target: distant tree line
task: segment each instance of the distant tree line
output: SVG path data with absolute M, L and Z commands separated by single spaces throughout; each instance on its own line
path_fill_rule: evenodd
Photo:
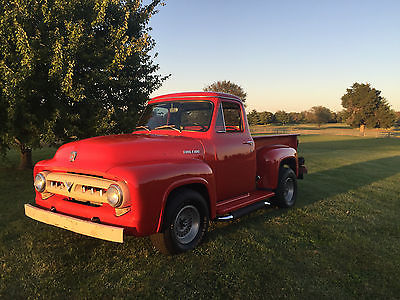
M 296 124 L 315 123 L 319 125 L 329 123 L 333 123 L 344 122 L 344 112 L 337 113 L 332 111 L 328 108 L 321 106 L 313 106 L 310 110 L 299 112 L 287 112 L 283 110 L 280 110 L 275 113 L 270 112 L 266 111 L 260 112 L 253 110 L 247 114 L 248 121 L 250 125 L 256 125 L 279 124 L 283 125 L 290 124 Z
M 283 110 L 280 110 L 275 113 L 267 111 L 258 112 L 254 109 L 247 114 L 248 121 L 250 125 L 261 125 L 276 124 L 280 125 L 295 124 L 305 124 L 310 123 L 320 125 L 330 123 L 348 123 L 348 113 L 344 110 L 337 112 L 332 111 L 328 108 L 321 106 L 315 106 L 309 110 L 300 112 L 287 112 Z M 390 122 L 389 124 L 400 127 L 400 112 L 395 112 L 395 123 Z M 384 127 L 391 127 L 389 126 L 381 126 Z
M 389 128 L 393 126 L 400 126 L 400 112 L 395 112 L 390 106 L 386 99 L 381 96 L 381 91 L 374 88 L 368 83 L 362 84 L 358 83 L 354 83 L 341 98 L 344 110 L 338 112 L 334 112 L 323 106 L 313 106 L 309 111 L 295 112 L 287 112 L 280 110 L 275 113 L 266 111 L 260 112 L 253 110 L 247 114 L 249 125 L 283 124 L 281 125 L 290 124 L 315 123 L 320 126 L 327 123 L 346 123 L 355 128 L 359 126 L 362 131 L 365 127 L 372 128 Z

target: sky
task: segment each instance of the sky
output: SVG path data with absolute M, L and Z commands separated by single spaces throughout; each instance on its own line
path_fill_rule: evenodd
M 354 82 L 364 83 L 368 82 L 382 93 L 393 109 L 400 112 L 400 1 L 374 0 L 297 1 L 293 0 L 249 0 L 245 1 L 229 0 L 165 0 L 166 5 L 159 8 L 159 12 L 150 21 L 151 35 L 156 41 L 155 51 L 159 53 L 154 62 L 160 64 L 160 74 L 171 74 L 170 78 L 152 96 L 179 91 L 200 91 L 206 86 L 218 80 L 229 80 L 243 87 L 247 95 L 247 110 L 270 111 L 284 110 L 288 112 L 308 110 L 313 106 L 322 105 L 339 112 L 342 108 L 340 99 Z

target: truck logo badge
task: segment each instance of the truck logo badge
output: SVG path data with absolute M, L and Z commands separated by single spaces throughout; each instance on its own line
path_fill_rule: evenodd
M 183 150 L 183 154 L 199 154 L 200 152 L 200 150 L 195 149 L 193 150 Z
M 64 182 L 64 184 L 66 187 L 68 191 L 69 192 L 70 192 L 73 185 L 73 182 Z
M 74 151 L 70 153 L 70 162 L 74 162 L 76 158 L 77 154 L 77 153 L 78 152 Z

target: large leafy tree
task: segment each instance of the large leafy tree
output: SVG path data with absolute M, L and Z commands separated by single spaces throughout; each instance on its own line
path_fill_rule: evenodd
M 145 6 L 140 0 L 57 0 L 51 1 L 27 0 L 0 0 L 0 136 L 1 150 L 3 154 L 12 144 L 17 144 L 21 152 L 21 167 L 29 167 L 31 163 L 31 149 L 39 146 L 44 143 L 50 144 L 97 135 L 124 132 L 133 127 L 138 113 L 142 108 L 150 93 L 157 89 L 166 78 L 156 73 L 159 67 L 152 61 L 153 57 L 150 52 L 155 44 L 154 40 L 150 37 L 148 23 L 160 3 L 159 0 L 148 1 Z
M 217 81 L 207 86 L 202 90 L 207 91 L 221 92 L 230 94 L 234 95 L 238 97 L 245 103 L 247 95 L 243 88 L 239 85 L 230 81 L 222 80 L 224 81 Z
M 343 107 L 345 108 L 345 119 L 348 124 L 354 127 L 364 127 L 364 126 L 372 128 L 387 128 L 392 126 L 395 121 L 395 114 L 384 97 L 381 96 L 381 91 L 374 89 L 367 82 L 366 84 L 354 83 L 351 88 L 347 89 L 346 94 L 341 98 Z

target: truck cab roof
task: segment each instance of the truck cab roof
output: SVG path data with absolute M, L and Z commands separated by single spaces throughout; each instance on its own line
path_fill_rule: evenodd
M 204 92 L 188 92 L 172 93 L 164 95 L 161 95 L 153 98 L 149 101 L 150 103 L 154 102 L 158 102 L 182 100 L 199 100 L 203 98 L 219 98 L 233 100 L 242 103 L 241 99 L 238 97 L 234 95 L 226 93 L 216 92 L 206 92 L 202 91 Z

